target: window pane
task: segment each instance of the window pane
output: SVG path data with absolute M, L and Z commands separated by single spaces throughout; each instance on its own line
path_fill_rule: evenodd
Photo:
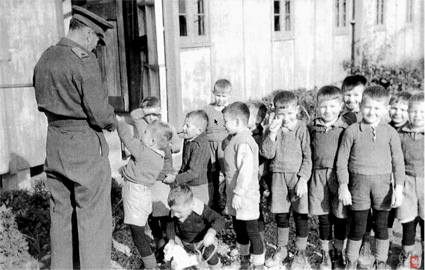
M 384 0 L 381 0 L 381 24 L 384 24 Z
M 343 7 L 342 16 L 343 14 L 342 22 L 342 26 L 345 27 L 346 25 L 346 14 L 347 10 L 346 9 L 347 5 L 346 4 L 346 0 L 343 0 Z
M 291 2 L 290 0 L 286 0 L 285 3 L 285 31 L 290 31 L 291 29 Z
M 274 16 L 274 31 L 280 31 L 280 16 Z
M 186 0 L 179 0 L 179 11 L 180 15 L 182 13 L 186 13 Z
M 202 0 L 198 0 L 197 2 L 198 14 L 202 14 L 206 13 L 204 11 L 204 1 Z
M 276 15 L 280 15 L 280 1 L 278 0 L 276 1 L 274 1 L 274 14 Z
M 379 9 L 380 4 L 380 0 L 376 0 L 377 5 L 376 8 L 376 24 L 379 24 L 379 19 L 380 7 Z
M 335 1 L 336 5 L 335 8 L 336 12 L 336 16 L 335 20 L 336 18 L 335 22 L 336 20 L 336 25 L 338 28 L 340 24 L 339 21 L 340 14 L 339 5 L 339 0 L 337 0 Z
M 198 35 L 201 36 L 205 35 L 205 17 L 206 16 L 200 15 L 198 17 Z
M 179 22 L 180 36 L 187 36 L 187 23 L 186 16 L 180 15 L 179 18 Z

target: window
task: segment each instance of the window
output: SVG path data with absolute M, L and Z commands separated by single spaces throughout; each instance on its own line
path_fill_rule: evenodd
M 413 0 L 407 0 L 406 3 L 406 23 L 413 23 Z
M 385 0 L 376 0 L 376 8 L 377 12 L 376 13 L 376 17 L 375 24 L 378 25 L 384 25 L 385 21 L 385 15 Z
M 181 41 L 181 46 L 185 47 L 208 46 L 209 42 L 208 20 L 207 11 L 207 0 L 179 0 L 178 4 L 179 16 L 179 33 Z
M 335 3 L 335 26 L 338 28 L 343 28 L 347 27 L 347 0 L 336 0 Z
M 290 37 L 293 35 L 293 0 L 273 0 L 273 30 L 275 38 Z

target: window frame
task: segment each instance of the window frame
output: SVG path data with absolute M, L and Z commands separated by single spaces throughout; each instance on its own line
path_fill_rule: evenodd
M 294 15 L 296 14 L 294 10 L 295 4 L 295 0 L 271 0 L 271 10 L 272 18 L 271 22 L 272 40 L 281 40 L 294 39 L 294 30 L 295 26 L 294 25 Z M 275 30 L 275 22 L 276 14 L 278 14 L 279 18 L 279 24 L 280 30 L 278 31 Z M 275 3 L 279 1 L 279 12 L 280 13 L 275 13 Z M 289 20 L 290 30 L 285 30 L 287 26 L 286 19 L 289 15 Z M 287 9 L 286 8 L 286 3 L 289 3 L 289 14 L 286 13 Z
M 210 46 L 210 39 L 209 16 L 209 0 L 182 0 L 178 0 L 178 11 L 178 24 L 177 29 L 180 40 L 180 48 L 205 47 Z M 186 18 L 186 28 L 187 36 L 180 36 L 180 18 L 181 14 L 185 14 Z M 199 28 L 197 26 L 199 22 L 198 17 L 203 15 L 204 19 L 204 29 L 205 35 L 198 35 Z M 180 1 L 184 1 L 186 9 L 186 13 L 180 13 Z M 203 13 L 198 13 L 198 2 L 203 1 Z
M 347 35 L 351 33 L 350 28 L 351 30 L 352 12 L 352 1 L 348 0 L 334 0 L 333 5 L 333 31 L 334 35 Z M 345 25 L 340 25 L 343 21 L 344 15 L 344 10 L 345 12 Z M 343 4 L 341 3 L 345 3 L 345 11 L 343 5 Z

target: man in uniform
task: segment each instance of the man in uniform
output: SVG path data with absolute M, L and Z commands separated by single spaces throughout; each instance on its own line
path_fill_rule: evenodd
M 102 82 L 101 72 L 96 57 L 91 51 L 99 44 L 104 44 L 105 31 L 113 26 L 102 18 L 78 6 L 74 6 L 68 35 L 43 53 L 34 70 L 34 85 L 38 109 L 46 114 L 48 123 L 45 170 L 47 175 L 47 187 L 51 194 L 50 206 L 51 222 L 50 236 L 51 240 L 51 269 L 110 269 L 112 232 L 111 189 L 111 172 L 108 156 L 109 149 L 102 130 L 114 131 L 117 124 L 113 109 L 108 103 L 108 93 Z

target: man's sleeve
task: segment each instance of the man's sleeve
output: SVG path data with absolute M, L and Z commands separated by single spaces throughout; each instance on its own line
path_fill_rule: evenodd
M 100 69 L 96 60 L 91 58 L 84 61 L 82 70 L 80 75 L 82 79 L 81 84 L 83 105 L 89 121 L 93 125 L 109 131 L 115 130 L 117 126 L 117 122 L 115 116 L 113 107 L 109 104 L 107 91 L 103 84 Z

